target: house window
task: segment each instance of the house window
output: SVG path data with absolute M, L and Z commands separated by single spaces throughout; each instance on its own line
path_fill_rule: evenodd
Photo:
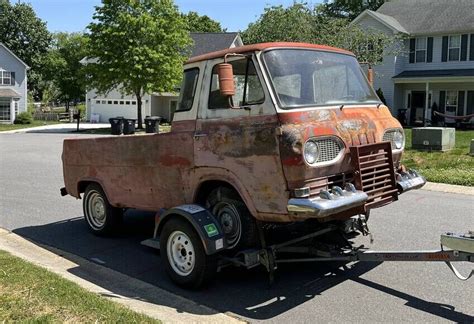
M 136 105 L 136 101 L 132 101 L 132 105 Z
M 112 105 L 112 101 L 110 99 L 107 103 L 110 105 L 111 103 Z
M 453 36 L 449 36 L 448 51 L 448 60 L 451 61 L 458 61 L 460 60 L 461 44 L 461 36 L 459 35 L 451 35 Z
M 421 62 L 426 62 L 427 42 L 427 38 L 425 37 L 419 37 L 415 39 L 415 61 L 416 63 Z
M 450 114 L 456 115 L 457 108 L 458 104 L 458 91 L 447 91 L 446 94 L 446 106 L 445 104 L 446 112 L 448 113 L 452 113 Z
M 126 101 L 126 103 L 125 101 L 126 105 L 130 105 L 130 101 Z
M 10 104 L 10 99 L 4 99 L 0 98 L 0 121 L 10 121 L 10 114 L 11 108 Z
M 96 100 L 96 104 L 100 104 L 100 100 Z
M 19 107 L 18 102 L 14 102 L 14 109 L 15 117 L 18 115 L 19 111 Z
M 124 101 L 120 101 L 120 105 L 124 105 Z
M 11 85 L 11 72 L 4 71 L 0 71 L 0 85 Z
M 114 101 L 114 105 L 117 105 L 118 103 L 118 101 Z
M 107 101 L 103 100 L 102 99 L 101 104 L 106 104 L 106 102 Z

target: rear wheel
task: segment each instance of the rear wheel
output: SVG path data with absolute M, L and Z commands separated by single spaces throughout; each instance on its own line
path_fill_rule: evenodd
M 216 256 L 208 256 L 205 252 L 203 245 L 198 235 L 190 223 L 180 218 L 172 218 L 164 224 L 163 229 L 160 234 L 160 239 L 161 255 L 167 272 L 173 282 L 180 286 L 191 288 L 197 288 L 201 287 L 210 281 L 214 277 L 217 270 L 217 261 Z
M 257 241 L 257 228 L 255 220 L 248 210 L 245 204 L 241 199 L 237 192 L 232 189 L 225 187 L 218 187 L 209 194 L 206 204 L 206 208 L 214 215 L 219 222 L 224 232 L 228 248 L 228 249 L 236 251 L 240 249 L 250 247 L 255 245 Z
M 84 193 L 83 206 L 84 215 L 90 230 L 97 235 L 107 235 L 116 233 L 120 227 L 123 217 L 123 209 L 114 207 L 110 205 L 104 192 L 100 185 L 94 183 L 89 185 L 88 185 Z

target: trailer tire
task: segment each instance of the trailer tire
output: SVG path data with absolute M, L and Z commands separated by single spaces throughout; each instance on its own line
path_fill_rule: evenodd
M 164 225 L 160 235 L 160 253 L 167 272 L 173 282 L 180 286 L 195 289 L 202 287 L 213 279 L 217 271 L 217 255 L 206 255 L 203 244 L 199 236 L 189 222 L 181 218 L 172 216 Z
M 101 186 L 95 183 L 93 183 L 88 185 L 85 191 L 83 199 L 83 207 L 84 215 L 90 231 L 96 235 L 101 236 L 116 234 L 118 231 L 123 220 L 123 209 L 111 206 Z
M 256 221 L 236 191 L 227 187 L 219 187 L 210 192 L 206 202 L 206 207 L 220 223 L 226 237 L 228 249 L 232 251 L 238 251 L 242 249 L 255 246 L 257 242 L 258 232 Z

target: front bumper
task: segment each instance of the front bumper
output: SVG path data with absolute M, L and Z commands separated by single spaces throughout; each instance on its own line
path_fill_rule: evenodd
M 324 218 L 365 204 L 368 199 L 368 196 L 365 192 L 355 189 L 353 185 L 348 184 L 344 190 L 336 186 L 330 191 L 322 190 L 318 198 L 293 198 L 288 201 L 287 209 L 290 214 L 315 218 Z
M 415 170 L 408 170 L 405 172 L 400 172 L 396 174 L 397 185 L 400 194 L 414 189 L 418 189 L 422 187 L 426 184 L 426 180 L 423 176 L 419 175 L 417 171 Z

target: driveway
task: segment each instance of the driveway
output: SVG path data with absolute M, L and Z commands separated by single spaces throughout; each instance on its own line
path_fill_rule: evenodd
M 311 264 L 291 264 L 279 267 L 276 283 L 269 288 L 266 273 L 261 270 L 228 269 L 218 275 L 214 284 L 202 291 L 187 291 L 176 287 L 168 280 L 157 252 L 139 244 L 140 240 L 151 237 L 153 229 L 153 214 L 136 211 L 126 213 L 125 233 L 115 238 L 99 238 L 90 234 L 82 217 L 81 201 L 59 195 L 59 189 L 62 185 L 61 152 L 64 137 L 91 136 L 74 134 L 27 133 L 23 134 L 0 134 L 0 225 L 30 240 L 83 257 L 130 276 L 163 288 L 223 312 L 228 312 L 252 322 L 362 322 L 441 321 L 474 322 L 474 295 L 473 282 L 462 282 L 456 279 L 443 263 L 355 263 L 344 265 L 334 263 L 321 265 Z M 444 231 L 463 232 L 474 227 L 474 196 L 433 192 L 420 190 L 401 196 L 399 201 L 372 213 L 369 225 L 375 237 L 373 249 L 436 249 L 439 245 L 439 235 Z M 472 268 L 472 264 L 461 264 L 460 269 L 465 273 Z M 362 243 L 369 244 L 367 238 L 361 238 Z

